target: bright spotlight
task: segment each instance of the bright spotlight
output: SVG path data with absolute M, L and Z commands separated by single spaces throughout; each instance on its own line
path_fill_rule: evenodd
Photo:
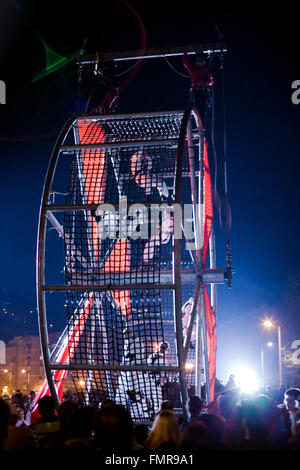
M 270 319 L 266 319 L 263 323 L 263 326 L 267 328 L 272 328 L 273 326 L 273 324 L 271 320 Z
M 185 370 L 190 371 L 194 369 L 194 364 L 190 362 L 186 362 L 185 365 Z
M 240 388 L 242 392 L 246 392 L 251 393 L 255 391 L 259 388 L 258 380 L 254 372 L 244 367 L 240 367 L 233 372 L 236 381 Z

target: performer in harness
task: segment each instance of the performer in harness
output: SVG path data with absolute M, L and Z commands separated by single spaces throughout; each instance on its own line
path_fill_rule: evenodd
M 206 62 L 206 55 L 202 53 L 196 55 L 196 63 L 194 64 L 190 62 L 189 57 L 186 52 L 183 56 L 183 64 L 189 73 L 191 78 L 190 99 L 190 104 L 198 109 L 202 122 L 204 129 L 206 125 L 207 111 L 212 105 L 211 91 L 210 87 L 214 84 L 213 78 L 207 67 Z
M 121 371 L 118 381 L 118 388 L 116 396 L 116 402 L 128 408 L 133 416 L 144 417 L 149 417 L 148 404 L 146 397 L 146 386 L 143 371 Z M 122 363 L 130 365 L 141 365 L 147 363 L 146 349 L 146 345 L 143 341 L 140 336 L 135 336 L 133 330 L 127 328 L 123 331 L 124 345 L 124 355 Z
M 164 378 L 159 371 L 149 372 L 148 378 L 148 382 L 146 385 L 147 397 L 150 404 L 149 410 L 153 412 L 153 416 L 159 411 L 163 398 L 162 387 L 164 382 Z M 147 364 L 153 366 L 166 365 L 166 356 L 168 352 L 170 345 L 167 341 L 162 341 L 159 345 L 157 350 L 149 355 L 147 359 Z

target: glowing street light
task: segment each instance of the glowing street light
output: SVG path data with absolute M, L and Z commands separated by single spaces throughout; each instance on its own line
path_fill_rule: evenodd
M 279 379 L 279 386 L 283 385 L 282 384 L 282 370 L 281 351 L 281 329 L 280 325 L 277 325 L 278 346 L 278 359 Z M 276 327 L 276 324 L 270 319 L 265 319 L 263 323 L 263 326 L 266 328 L 271 328 L 269 329 Z

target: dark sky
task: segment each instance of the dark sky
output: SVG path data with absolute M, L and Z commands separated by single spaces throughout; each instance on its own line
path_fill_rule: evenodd
M 300 323 L 298 319 L 300 295 L 299 216 L 299 107 L 291 102 L 292 82 L 300 78 L 297 30 L 298 12 L 291 7 L 285 10 L 278 5 L 262 10 L 259 3 L 230 4 L 203 6 L 201 2 L 140 1 L 131 0 L 130 4 L 137 11 L 145 27 L 147 47 L 160 46 L 185 46 L 219 41 L 214 27 L 216 23 L 224 35 L 228 50 L 225 57 L 226 119 L 229 190 L 232 213 L 231 244 L 235 272 L 232 289 L 220 285 L 218 301 L 218 362 L 221 376 L 228 374 L 236 357 L 258 370 L 260 345 L 265 338 L 258 323 L 263 316 L 272 315 L 282 323 L 284 341 L 289 348 L 292 340 L 300 338 Z M 37 331 L 35 284 L 35 254 L 39 206 L 45 177 L 53 146 L 59 131 L 68 117 L 77 92 L 75 62 L 39 81 L 31 82 L 46 66 L 44 43 L 55 52 L 66 57 L 79 49 L 87 36 L 86 52 L 131 50 L 141 48 L 141 31 L 138 21 L 124 1 L 97 2 L 85 1 L 78 7 L 76 3 L 67 1 L 37 2 L 3 0 L 0 9 L 0 43 L 1 79 L 6 82 L 7 104 L 0 107 L 1 241 L 0 326 L 3 339 L 27 332 Z M 173 72 L 163 60 L 144 61 L 139 71 L 120 97 L 120 112 L 181 109 L 186 105 L 189 81 Z M 211 67 L 215 77 L 216 99 L 216 139 L 220 169 L 222 164 L 221 78 L 218 59 L 214 59 Z M 225 264 L 225 233 L 217 225 L 218 268 Z M 185 73 L 180 59 L 172 59 L 172 63 L 181 73 Z M 222 175 L 219 174 L 220 193 L 223 189 Z M 62 319 L 56 319 L 58 328 L 63 325 Z M 119 71 L 125 70 L 126 66 L 121 65 Z

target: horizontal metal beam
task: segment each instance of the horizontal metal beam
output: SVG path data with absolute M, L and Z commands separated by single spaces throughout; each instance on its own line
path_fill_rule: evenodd
M 129 365 L 117 364 L 83 364 L 61 363 L 50 363 L 49 365 L 51 370 L 70 370 L 74 371 L 89 370 L 99 371 L 103 370 L 118 371 L 142 371 L 149 372 L 153 371 L 158 372 L 160 371 L 177 372 L 179 371 L 179 366 L 162 365 L 154 366 L 147 365 L 143 364 Z
M 202 274 L 202 282 L 205 284 L 221 284 L 225 283 L 224 273 L 224 269 L 205 269 Z
M 73 121 L 72 125 L 75 126 L 77 121 L 87 121 L 88 124 L 90 120 L 101 121 L 111 121 L 124 120 L 131 121 L 136 119 L 153 118 L 157 117 L 158 118 L 162 118 L 170 116 L 177 116 L 182 118 L 184 110 L 167 110 L 163 111 L 142 112 L 129 114 L 128 113 L 116 114 L 118 113 L 110 114 L 106 114 L 104 115 L 99 113 L 97 114 L 78 113 L 73 116 Z
M 80 284 L 82 285 L 71 285 L 67 286 L 61 285 L 45 285 L 41 286 L 41 290 L 50 292 L 59 291 L 57 292 L 65 291 L 100 291 L 123 290 L 170 290 L 175 289 L 175 284 L 124 284 L 96 285 Z
M 142 56 L 140 50 L 99 53 L 84 55 L 78 57 L 76 63 L 79 65 L 95 64 L 103 62 L 115 62 L 132 60 L 151 59 L 155 59 L 159 58 L 181 56 L 185 53 L 190 54 L 194 54 L 199 52 L 208 53 L 218 53 L 216 54 L 227 52 L 227 49 L 225 43 L 212 43 L 208 44 L 202 44 L 180 47 L 164 47 L 154 47 L 147 49 L 145 53 Z
M 71 285 L 45 285 L 41 287 L 45 291 L 98 291 L 121 290 L 158 290 L 175 289 L 175 285 L 172 281 L 172 271 L 162 271 L 160 272 L 149 271 L 142 272 L 135 271 L 131 273 L 125 272 L 116 273 L 115 278 L 113 273 L 97 273 L 97 277 L 98 283 L 96 284 L 94 279 L 85 279 L 88 275 L 92 276 L 92 273 L 78 272 L 77 274 L 78 280 L 76 285 L 76 271 L 74 274 L 74 278 Z M 225 284 L 224 269 L 206 269 L 202 272 L 202 276 L 201 282 L 205 284 Z M 187 272 L 182 268 L 181 273 L 182 285 L 195 284 L 198 275 L 192 269 Z M 148 281 L 153 278 L 153 284 Z M 122 284 L 120 284 L 120 278 L 122 278 Z M 135 279 L 135 283 L 131 282 Z M 98 281 L 102 282 L 100 285 Z
M 150 140 L 130 141 L 122 142 L 102 143 L 100 142 L 96 144 L 91 144 L 69 145 L 63 145 L 58 149 L 62 152 L 66 152 L 80 150 L 98 150 L 110 148 L 124 148 L 146 146 L 158 146 L 170 144 L 178 144 L 178 137 L 172 139 Z
M 103 204 L 61 204 L 63 205 L 58 204 L 54 205 L 49 204 L 44 207 L 47 212 L 71 211 L 91 210 L 97 210 Z M 126 202 L 126 206 L 128 209 L 133 206 L 140 205 L 147 207 L 165 205 L 172 207 L 175 203 L 171 201 L 152 202 L 147 201 L 143 202 Z M 105 205 L 109 205 L 115 207 L 113 208 L 119 209 L 122 204 L 123 208 L 125 205 L 120 202 L 119 204 L 115 203 L 105 203 Z

